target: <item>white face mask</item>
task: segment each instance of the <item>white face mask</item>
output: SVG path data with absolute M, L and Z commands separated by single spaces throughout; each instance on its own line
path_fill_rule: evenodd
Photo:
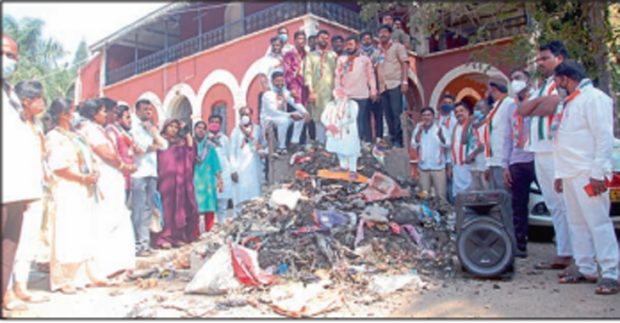
M 16 68 L 17 61 L 14 59 L 10 58 L 6 56 L 3 56 L 2 64 L 3 70 L 2 78 L 8 78 L 12 75 Z
M 246 125 L 250 124 L 251 120 L 249 116 L 245 115 L 241 117 L 241 123 L 242 125 Z
M 526 88 L 527 84 L 525 81 L 519 80 L 513 80 L 510 84 L 511 89 L 514 94 L 516 95 L 524 89 Z

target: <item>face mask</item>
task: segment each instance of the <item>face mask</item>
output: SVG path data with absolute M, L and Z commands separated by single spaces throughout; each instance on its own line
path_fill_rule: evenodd
M 476 120 L 480 120 L 484 118 L 484 114 L 479 110 L 475 110 L 473 116 Z
M 275 86 L 274 88 L 274 92 L 276 92 L 278 94 L 282 94 L 283 92 L 283 86 Z
M 454 108 L 453 105 L 449 104 L 443 104 L 441 107 L 442 111 L 446 113 L 450 113 L 453 109 Z
M 13 59 L 6 56 L 3 56 L 3 78 L 9 78 L 13 73 L 15 71 L 17 62 Z
M 220 131 L 221 127 L 222 126 L 218 123 L 210 123 L 208 126 L 208 130 L 213 133 L 216 133 Z
M 280 34 L 278 37 L 280 38 L 283 44 L 285 44 L 287 42 L 288 38 L 289 37 L 285 34 Z
M 249 116 L 248 115 L 244 115 L 241 117 L 241 121 L 242 125 L 246 125 L 250 124 L 251 120 Z
M 525 89 L 527 85 L 525 81 L 519 80 L 513 80 L 510 84 L 511 89 L 515 95 L 519 93 L 524 89 Z
M 362 44 L 361 47 L 363 51 L 368 52 L 372 50 L 373 46 L 374 45 L 370 44 L 366 45 Z

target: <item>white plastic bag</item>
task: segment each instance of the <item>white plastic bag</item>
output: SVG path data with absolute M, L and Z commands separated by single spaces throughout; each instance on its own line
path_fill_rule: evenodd
M 233 290 L 240 287 L 241 285 L 235 276 L 231 260 L 231 252 L 228 245 L 224 245 L 209 259 L 207 260 L 191 281 L 185 288 L 185 293 L 192 294 L 221 295 L 226 294 L 229 290 Z

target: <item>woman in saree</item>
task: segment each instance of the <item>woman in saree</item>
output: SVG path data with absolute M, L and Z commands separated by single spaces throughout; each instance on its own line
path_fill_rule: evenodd
M 179 247 L 196 240 L 195 230 L 198 225 L 198 210 L 193 180 L 194 174 L 194 163 L 196 155 L 190 130 L 184 136 L 180 136 L 181 121 L 177 119 L 170 119 L 164 123 L 161 134 L 168 143 L 168 149 L 158 151 L 158 189 L 161 195 L 164 214 L 164 225 L 162 230 L 153 240 L 156 248 L 167 249 L 173 247 Z

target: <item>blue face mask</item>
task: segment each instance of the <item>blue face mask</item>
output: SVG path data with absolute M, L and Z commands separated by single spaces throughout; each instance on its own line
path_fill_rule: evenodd
M 479 110 L 475 110 L 473 116 L 476 120 L 480 120 L 484 118 L 484 114 Z
M 279 34 L 279 36 L 278 36 L 281 40 L 284 45 L 287 42 L 288 38 L 289 37 L 285 34 Z
M 442 111 L 445 113 L 449 113 L 453 110 L 454 106 L 450 104 L 443 104 L 441 107 Z

